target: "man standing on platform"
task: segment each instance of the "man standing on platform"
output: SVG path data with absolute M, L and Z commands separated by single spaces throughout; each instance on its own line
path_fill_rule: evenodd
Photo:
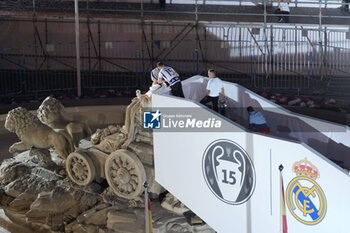
M 210 102 L 212 103 L 212 107 L 214 111 L 218 112 L 218 102 L 220 93 L 224 96 L 225 96 L 225 92 L 224 89 L 223 84 L 220 78 L 217 77 L 215 72 L 214 69 L 210 69 L 208 70 L 208 74 L 209 80 L 207 86 L 207 95 L 202 99 L 200 103 L 204 104 L 204 105 Z
M 184 95 L 180 78 L 179 79 L 179 74 L 172 68 L 164 65 L 162 62 L 158 62 L 157 65 L 158 70 L 159 68 L 158 83 L 163 83 L 164 81 L 167 83 L 171 90 L 172 95 L 180 97 L 185 98 Z

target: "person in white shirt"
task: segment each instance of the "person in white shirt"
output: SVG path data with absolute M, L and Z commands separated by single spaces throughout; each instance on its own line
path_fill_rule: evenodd
M 275 14 L 278 14 L 278 22 L 283 22 L 288 23 L 289 21 L 289 15 L 290 13 L 289 4 L 288 0 L 281 0 L 278 4 L 278 8 L 275 12 Z
M 157 82 L 158 81 L 159 69 L 158 67 L 154 68 L 150 73 L 151 79 L 153 83 Z
M 166 82 L 170 88 L 171 90 L 172 95 L 180 97 L 185 98 L 184 95 L 180 78 L 179 79 L 179 74 L 172 68 L 164 65 L 162 62 L 158 62 L 157 65 L 158 70 L 159 68 L 158 83 L 162 84 L 160 83 Z
M 152 84 L 149 88 L 149 90 L 146 94 L 145 92 L 145 97 L 149 99 L 150 99 L 152 95 L 157 89 L 161 88 L 161 84 L 159 83 L 158 82 L 159 68 L 157 67 L 153 69 L 150 73 L 151 78 L 152 82 Z
M 208 74 L 209 80 L 206 88 L 207 90 L 207 95 L 199 102 L 205 105 L 206 104 L 210 102 L 212 103 L 212 107 L 214 111 L 218 112 L 218 103 L 220 92 L 224 97 L 225 95 L 225 93 L 222 81 L 221 80 L 221 79 L 216 76 L 214 69 L 210 69 L 208 70 Z

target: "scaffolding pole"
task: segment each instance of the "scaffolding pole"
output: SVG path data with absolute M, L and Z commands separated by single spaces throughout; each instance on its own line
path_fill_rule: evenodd
M 76 49 L 76 60 L 77 84 L 77 97 L 80 97 L 81 95 L 81 70 L 80 49 L 80 39 L 79 20 L 79 13 L 78 4 L 78 0 L 76 0 L 74 1 L 75 5 L 75 31 Z

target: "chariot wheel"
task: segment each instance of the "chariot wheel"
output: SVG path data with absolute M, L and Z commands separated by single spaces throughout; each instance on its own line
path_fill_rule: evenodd
M 143 193 L 144 189 L 143 185 L 146 180 L 146 174 L 143 165 L 136 155 L 132 152 L 122 149 L 120 149 L 110 154 L 107 159 L 105 165 L 105 175 L 108 183 L 111 188 L 116 195 L 128 199 L 133 199 L 137 197 Z
M 90 184 L 94 179 L 96 174 L 96 170 L 94 165 L 87 152 L 81 151 L 77 151 L 79 152 L 74 152 L 69 155 L 66 160 L 66 168 L 69 178 L 75 183 L 81 186 L 86 186 Z

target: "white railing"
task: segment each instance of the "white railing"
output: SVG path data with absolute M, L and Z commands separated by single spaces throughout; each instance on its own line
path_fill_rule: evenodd
M 226 111 L 226 117 L 244 127 L 248 129 L 248 117 L 246 109 L 249 105 L 253 107 L 264 114 L 266 118 L 271 131 L 270 135 L 278 138 L 300 142 L 305 144 L 326 157 L 338 163 L 342 166 L 350 170 L 350 136 L 350 131 L 348 126 L 338 124 L 294 113 L 272 102 L 245 88 L 237 84 L 228 82 L 224 82 L 225 93 L 228 98 L 228 108 Z M 198 103 L 205 95 L 208 78 L 198 75 L 182 81 L 183 88 L 186 98 Z M 169 89 L 164 89 L 160 94 L 164 94 L 168 93 Z

